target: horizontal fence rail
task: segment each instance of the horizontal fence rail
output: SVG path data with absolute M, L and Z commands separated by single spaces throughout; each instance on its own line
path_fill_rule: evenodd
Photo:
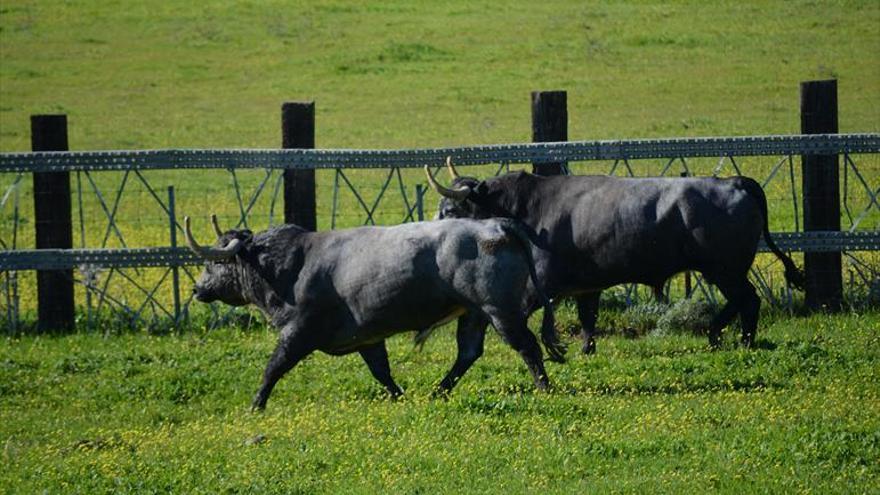
M 52 249 L 30 250 L 0 251 L 0 270 L 34 270 L 39 269 L 56 270 L 89 266 L 105 268 L 136 268 L 194 265 L 202 264 L 203 260 L 186 248 L 159 247 L 161 248 L 99 249 Z
M 106 268 L 157 267 L 192 265 L 200 265 L 204 261 L 187 248 L 165 248 L 101 249 L 74 249 L 68 250 L 54 249 L 32 250 L 0 251 L 0 270 L 31 270 L 40 269 L 55 270 L 90 266 Z M 783 251 L 796 250 L 806 252 L 857 251 L 869 251 L 880 250 L 880 232 L 872 231 L 842 232 L 836 231 L 814 231 L 792 233 L 780 232 L 771 234 L 776 245 Z M 770 252 L 765 242 L 762 238 L 758 246 L 758 252 Z
M 392 168 L 410 168 L 442 164 L 449 155 L 457 165 L 479 165 L 495 163 L 546 163 L 571 161 L 618 160 L 661 158 L 720 157 L 738 156 L 859 154 L 880 152 L 880 133 L 833 134 L 633 140 L 583 141 L 391 150 L 269 149 L 226 150 L 180 149 L 133 151 L 89 151 L 0 153 L 0 173 L 52 172 L 63 171 L 109 171 L 132 170 L 256 168 L 281 169 Z

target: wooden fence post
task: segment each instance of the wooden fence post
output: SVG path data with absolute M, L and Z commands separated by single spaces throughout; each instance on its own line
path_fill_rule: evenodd
M 803 217 L 804 231 L 840 231 L 839 155 L 802 155 Z M 805 303 L 812 309 L 840 310 L 842 302 L 841 252 L 815 253 L 804 253 L 804 261 L 806 277 L 806 288 Z M 801 133 L 806 134 L 838 134 L 837 80 L 832 80 L 801 82 Z
M 69 172 L 33 172 L 35 240 L 36 249 L 72 249 L 71 193 Z M 42 331 L 49 330 L 71 330 L 74 326 L 74 299 L 73 270 L 37 270 L 38 329 Z M 69 150 L 66 115 L 32 115 L 31 120 L 31 139 L 33 151 L 65 151 Z
M 313 231 L 317 230 L 316 210 L 315 169 L 288 169 L 283 172 L 284 178 L 284 222 L 296 224 L 308 230 Z M 282 149 L 311 149 L 315 147 L 315 102 L 287 102 L 282 105 Z
M 532 121 L 532 142 L 559 142 L 568 140 L 568 132 L 567 93 L 563 91 L 533 91 L 531 95 Z M 539 175 L 561 175 L 566 173 L 567 167 L 567 162 L 558 162 L 554 163 L 533 163 L 533 173 Z

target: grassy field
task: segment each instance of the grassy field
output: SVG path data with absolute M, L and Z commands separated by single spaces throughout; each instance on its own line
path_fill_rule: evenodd
M 208 331 L 199 316 L 184 332 L 159 337 L 102 323 L 92 334 L 4 338 L 0 344 L 0 493 L 178 493 L 265 492 L 269 493 L 664 492 L 871 493 L 880 487 L 879 313 L 791 317 L 770 311 L 763 314 L 757 351 L 743 351 L 729 342 L 722 351 L 709 352 L 702 337 L 675 335 L 601 338 L 597 357 L 583 358 L 571 347 L 569 364 L 547 367 L 556 389 L 548 394 L 535 394 L 520 359 L 496 338 L 448 401 L 430 400 L 429 394 L 453 360 L 454 337 L 448 328 L 417 353 L 406 336 L 390 340 L 392 370 L 408 395 L 398 402 L 387 401 L 358 357 L 313 356 L 282 381 L 264 415 L 246 412 L 275 338 L 271 330 L 230 327 Z M 4 0 L 0 4 L 0 152 L 30 150 L 29 114 L 68 113 L 71 150 L 279 147 L 281 102 L 316 100 L 318 148 L 399 148 L 530 141 L 530 91 L 567 89 L 570 140 L 798 133 L 800 81 L 838 78 L 841 132 L 880 132 L 880 3 L 875 1 L 475 2 L 214 1 L 80 2 Z M 207 212 L 219 212 L 225 226 L 238 220 L 236 194 L 228 171 L 154 172 L 144 174 L 163 199 L 167 185 L 176 186 L 179 213 L 197 216 L 196 234 L 208 240 Z M 143 184 L 118 172 L 91 177 L 111 208 L 124 181 L 116 219 L 128 247 L 168 245 L 167 218 Z M 75 196 L 75 245 L 120 247 L 87 176 L 74 179 L 84 190 L 83 229 Z M 0 239 L 9 244 L 15 226 L 19 248 L 34 243 L 30 178 L 19 189 L 19 222 L 15 222 L 13 198 L 0 213 Z M 769 185 L 772 230 L 795 230 L 795 212 L 787 168 Z M 329 229 L 333 174 L 318 173 L 319 229 Z M 353 194 L 342 189 L 337 227 L 364 223 Z M 350 174 L 369 203 L 379 194 L 383 171 Z M 403 203 L 393 186 L 376 219 L 381 223 L 400 223 Z M 763 179 L 779 159 L 767 156 L 739 163 L 747 174 Z M 855 157 L 872 188 L 880 179 L 880 157 Z M 21 274 L 22 309 L 31 320 L 34 302 L 32 274 Z M 269 197 L 263 194 L 248 222 L 258 229 L 268 225 Z M 246 203 L 262 178 L 262 171 L 238 173 Z M 626 315 L 609 311 L 599 322 L 607 328 L 625 328 Z M 848 194 L 857 215 L 867 200 L 857 184 Z M 605 173 L 611 164 L 575 164 L 577 173 Z M 658 173 L 664 163 L 636 162 L 638 175 Z M 403 172 L 410 201 L 421 171 Z M 143 282 L 156 283 L 160 270 L 129 271 Z M 559 311 L 560 328 L 576 325 L 570 307 Z M 690 162 L 700 173 L 710 173 L 717 159 Z M 861 228 L 880 228 L 880 212 L 866 216 Z M 130 285 L 114 293 L 140 302 Z M 168 282 L 157 291 L 163 302 L 171 298 Z M 792 180 L 798 196 L 800 180 L 796 161 Z M 16 177 L 3 173 L 3 193 Z M 436 198 L 428 196 L 429 217 Z
M 0 151 L 29 149 L 28 114 L 66 112 L 71 117 L 71 144 L 74 149 L 144 149 L 166 147 L 277 147 L 280 143 L 280 105 L 284 100 L 317 100 L 318 147 L 413 147 L 526 141 L 530 139 L 529 91 L 565 88 L 569 93 L 570 139 L 793 133 L 799 131 L 798 84 L 803 80 L 837 78 L 840 82 L 840 128 L 844 133 L 880 130 L 880 31 L 880 6 L 875 1 L 627 2 L 514 1 L 500 6 L 493 2 L 325 1 L 205 2 L 151 1 L 132 6 L 113 0 L 85 2 L 39 2 L 4 0 L 0 17 L 3 62 L 0 68 Z
M 568 364 L 547 366 L 555 390 L 546 394 L 535 393 L 521 360 L 493 334 L 487 339 L 487 350 L 448 400 L 431 400 L 428 395 L 454 359 L 452 328 L 438 332 L 420 353 L 413 350 L 408 336 L 390 340 L 392 370 L 407 394 L 401 401 L 388 401 L 359 358 L 314 355 L 282 379 L 264 414 L 249 414 L 248 405 L 274 342 L 274 332 L 228 330 L 168 337 L 77 335 L 65 337 L 29 337 L 7 341 L 0 348 L 0 491 L 8 493 L 448 493 L 585 493 L 598 492 L 707 493 L 873 493 L 880 485 L 880 347 L 878 314 L 800 317 L 764 316 L 757 351 L 737 349 L 730 334 L 722 351 L 708 351 L 704 338 L 681 336 L 599 339 L 599 354 L 585 359 L 571 346 Z

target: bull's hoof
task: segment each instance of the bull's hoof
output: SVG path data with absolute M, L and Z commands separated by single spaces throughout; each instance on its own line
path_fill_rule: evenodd
M 250 409 L 251 413 L 262 413 L 265 409 L 267 400 L 262 400 L 258 395 L 253 401 Z
M 450 396 L 451 390 L 443 387 L 438 387 L 432 392 L 431 397 L 434 400 L 448 400 Z
M 565 363 L 566 361 L 565 355 L 566 347 L 560 344 L 561 345 L 550 345 L 546 346 L 547 354 L 548 354 L 547 359 L 553 362 L 560 363 Z
M 596 353 L 596 346 L 595 341 L 591 339 L 591 340 L 585 342 L 582 348 L 582 353 L 585 355 L 591 355 Z
M 719 350 L 721 347 L 721 342 L 720 335 L 710 334 L 709 337 L 709 346 L 711 350 Z
M 741 343 L 743 347 L 747 349 L 751 349 L 755 346 L 753 334 L 746 334 L 742 336 Z
M 546 377 L 542 377 L 536 384 L 537 391 L 540 393 L 546 393 L 550 391 L 551 385 L 549 381 Z

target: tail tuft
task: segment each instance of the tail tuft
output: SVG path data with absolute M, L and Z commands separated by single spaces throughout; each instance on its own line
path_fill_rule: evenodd
M 806 277 L 804 272 L 796 267 L 793 263 L 785 263 L 785 277 L 787 282 L 795 289 L 801 291 L 805 291 L 806 281 Z
M 559 339 L 555 326 L 555 319 L 553 313 L 552 307 L 545 306 L 541 332 L 541 339 L 548 354 L 550 360 L 559 363 L 563 363 L 566 361 L 565 357 L 566 347 Z

